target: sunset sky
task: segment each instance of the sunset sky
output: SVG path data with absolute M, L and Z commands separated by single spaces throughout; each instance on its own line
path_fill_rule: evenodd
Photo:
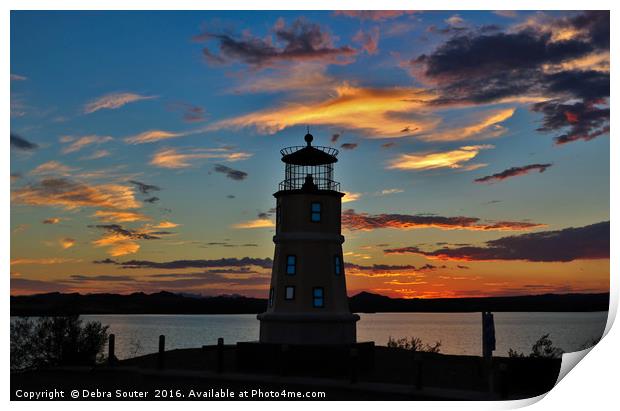
M 344 192 L 343 229 L 348 293 L 365 291 L 406 298 L 454 297 L 609 291 L 609 14 L 605 12 L 490 12 L 312 11 L 308 12 L 11 12 L 11 293 L 169 291 L 208 295 L 233 294 L 266 297 L 273 253 L 275 190 L 285 174 L 279 151 L 282 147 L 301 144 L 308 124 L 317 144 L 340 149 L 335 175 Z

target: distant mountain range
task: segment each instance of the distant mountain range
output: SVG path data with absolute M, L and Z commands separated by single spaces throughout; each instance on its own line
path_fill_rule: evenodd
M 11 316 L 31 316 L 77 314 L 228 314 L 259 313 L 265 311 L 268 300 L 234 295 L 228 295 L 213 297 L 191 296 L 162 291 L 154 294 L 136 293 L 126 295 L 114 294 L 72 294 L 53 293 L 24 296 L 11 296 Z M 391 298 L 377 294 L 363 292 L 349 298 L 350 307 L 353 312 L 473 312 L 488 311 L 503 312 L 533 312 L 537 311 L 562 312 L 608 311 L 609 306 L 609 293 L 589 294 L 552 294 L 520 296 L 469 298 L 414 299 Z

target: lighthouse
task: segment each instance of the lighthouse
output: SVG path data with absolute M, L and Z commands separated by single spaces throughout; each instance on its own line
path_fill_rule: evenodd
M 282 160 L 285 164 L 285 177 L 274 196 L 276 200 L 276 228 L 274 238 L 275 248 L 267 311 L 257 316 L 260 321 L 260 343 L 268 343 L 301 345 L 356 344 L 356 326 L 359 316 L 350 312 L 347 296 L 345 272 L 342 248 L 344 237 L 341 233 L 341 204 L 344 193 L 340 192 L 340 184 L 334 180 L 334 165 L 337 161 L 338 150 L 328 147 L 312 146 L 313 136 L 308 132 L 305 137 L 306 145 L 289 147 L 281 150 Z

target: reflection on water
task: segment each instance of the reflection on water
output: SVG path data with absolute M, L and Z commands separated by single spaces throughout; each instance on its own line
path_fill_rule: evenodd
M 223 337 L 226 343 L 257 340 L 260 326 L 254 314 L 241 315 L 84 315 L 84 320 L 96 320 L 110 326 L 110 331 L 116 335 L 116 351 L 119 359 L 158 351 L 158 335 L 166 335 L 166 349 L 198 347 L 208 344 L 215 344 L 218 337 Z M 358 341 L 374 341 L 378 345 L 385 345 L 390 335 L 396 338 L 416 336 L 429 344 L 441 340 L 441 353 L 454 354 L 481 355 L 481 322 L 480 313 L 378 313 L 374 314 L 360 314 L 361 318 L 358 324 Z M 608 312 L 582 313 L 522 313 L 495 313 L 497 348 L 495 355 L 506 356 L 509 348 L 528 353 L 536 340 L 548 332 L 555 345 L 567 351 L 576 351 L 584 344 L 601 336 L 605 327 Z

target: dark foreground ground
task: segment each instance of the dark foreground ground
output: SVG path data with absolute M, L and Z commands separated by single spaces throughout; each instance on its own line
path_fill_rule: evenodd
M 206 346 L 202 348 L 166 351 L 163 356 L 154 354 L 94 367 L 68 367 L 11 374 L 11 398 L 20 401 L 28 392 L 45 392 L 45 401 L 53 393 L 60 400 L 72 400 L 72 390 L 78 390 L 76 399 L 99 400 L 143 399 L 192 400 L 448 400 L 492 400 L 528 398 L 545 393 L 553 387 L 559 373 L 561 359 L 509 358 L 494 358 L 490 363 L 473 356 L 458 356 L 405 351 L 401 349 L 375 347 L 371 361 L 340 356 L 303 353 L 303 357 L 293 349 L 274 356 L 265 355 L 261 362 L 273 365 L 258 371 L 239 363 L 242 357 L 237 346 Z

